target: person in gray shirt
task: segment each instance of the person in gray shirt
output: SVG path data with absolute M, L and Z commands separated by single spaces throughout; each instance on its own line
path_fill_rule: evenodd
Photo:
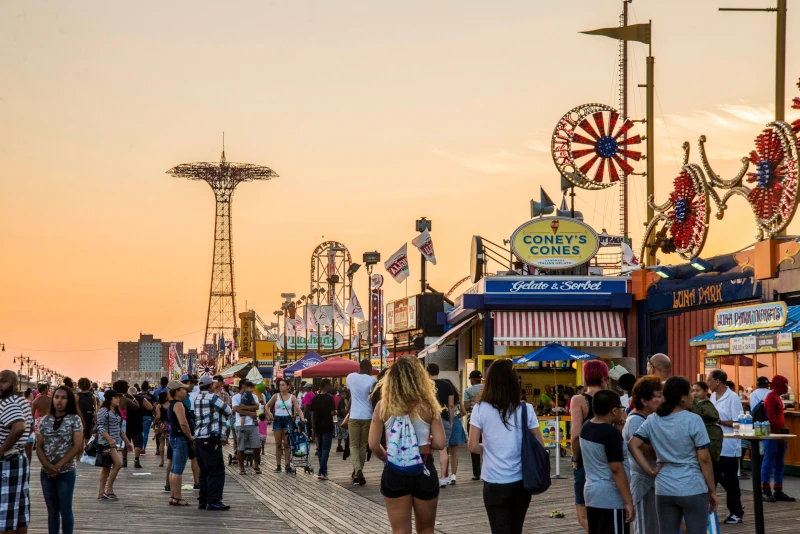
M 684 377 L 671 377 L 665 383 L 663 392 L 664 401 L 658 408 L 638 429 L 628 445 L 630 453 L 642 471 L 655 478 L 656 511 L 661 532 L 679 532 L 682 517 L 689 532 L 705 532 L 709 513 L 716 509 L 717 501 L 711 458 L 709 453 L 710 441 L 702 419 L 691 411 L 693 399 L 690 384 Z M 652 445 L 657 457 L 656 468 L 646 457 L 644 451 L 646 445 Z
M 608 390 L 602 390 L 595 393 L 593 400 L 594 417 L 584 424 L 580 432 L 581 450 L 586 478 L 584 489 L 584 498 L 586 505 L 589 534 L 629 534 L 629 524 L 634 518 L 633 502 L 624 466 L 623 442 L 621 434 L 614 425 L 618 421 L 623 410 L 618 393 Z
M 632 527 L 633 534 L 639 534 L 658 533 L 659 528 L 658 519 L 655 508 L 655 488 L 654 479 L 649 475 L 650 471 L 644 472 L 632 457 L 628 457 L 629 483 L 634 504 L 635 518 Z M 634 408 L 628 416 L 622 432 L 623 439 L 625 443 L 624 450 L 628 449 L 627 444 L 650 415 L 654 413 L 663 401 L 663 386 L 661 380 L 655 376 L 644 376 L 635 383 L 631 392 L 631 396 Z M 651 446 L 646 445 L 645 450 L 651 469 L 656 469 L 655 454 Z
M 483 378 L 480 370 L 472 370 L 469 375 L 470 386 L 465 389 L 463 397 L 465 407 L 470 414 L 478 398 L 484 387 L 482 383 Z M 473 474 L 472 480 L 480 480 L 481 470 L 481 455 L 477 454 L 471 453 L 471 458 Z M 468 419 L 468 429 L 469 427 L 469 417 Z

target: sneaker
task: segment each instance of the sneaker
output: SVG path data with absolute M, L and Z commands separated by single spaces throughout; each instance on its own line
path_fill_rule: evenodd
M 356 476 L 357 476 L 358 483 L 360 486 L 364 486 L 368 483 L 367 482 L 363 475 L 362 471 L 359 471 Z
M 452 474 L 450 478 L 450 483 L 451 485 L 455 485 L 456 483 L 456 474 Z
M 170 485 L 168 484 L 167 483 L 164 487 L 163 492 L 166 493 L 170 493 L 171 491 Z
M 195 483 L 193 486 L 193 491 L 198 491 L 200 490 L 200 486 L 199 483 Z
M 772 503 L 776 502 L 776 499 L 773 495 L 771 490 L 763 490 L 762 493 L 762 501 L 764 502 L 768 502 Z
M 143 448 L 140 453 L 141 457 L 142 456 L 146 455 L 146 452 Z
M 444 478 L 440 478 L 439 480 L 440 488 L 444 488 L 445 487 L 449 484 L 451 479 L 448 477 Z
M 740 517 L 734 514 L 730 514 L 723 522 L 725 524 L 742 524 L 744 520 Z
M 276 473 L 280 473 L 282 471 L 282 467 L 279 465 L 275 468 L 274 472 Z
M 796 499 L 786 494 L 781 490 L 776 490 L 774 494 L 774 498 L 776 501 L 785 502 L 794 502 L 797 500 Z
M 338 446 L 337 447 L 336 452 L 339 453 L 344 452 L 344 450 L 342 446 L 340 445 Z
M 211 504 L 207 504 L 206 506 L 206 510 L 211 511 L 225 511 L 230 510 L 231 507 L 220 502 L 220 503 Z
M 122 463 L 122 467 L 125 468 L 129 467 L 128 466 L 127 458 L 124 458 Z
M 360 484 L 359 485 L 359 480 L 356 478 L 354 478 L 353 481 L 353 486 L 359 486 Z
M 324 481 L 328 480 L 328 478 L 326 474 L 323 474 L 321 473 L 317 475 L 318 480 L 322 480 Z
M 142 466 L 140 462 L 137 458 L 134 463 L 134 467 L 141 470 Z

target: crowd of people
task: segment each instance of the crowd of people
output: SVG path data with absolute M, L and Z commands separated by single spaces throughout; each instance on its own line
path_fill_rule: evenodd
M 231 439 L 240 474 L 261 473 L 266 436 L 271 425 L 275 444 L 275 473 L 288 472 L 293 464 L 290 436 L 301 433 L 316 445 L 319 481 L 328 480 L 328 464 L 334 442 L 343 459 L 352 458 L 352 485 L 365 486 L 364 465 L 371 455 L 385 463 L 379 482 L 392 532 L 411 533 L 413 520 L 417 533 L 433 533 L 440 490 L 456 483 L 459 445 L 466 443 L 471 456 L 472 479 L 482 481 L 485 509 L 492 533 L 521 533 L 533 495 L 524 482 L 525 434 L 544 446 L 535 407 L 525 401 L 511 359 L 497 359 L 485 373 L 473 369 L 463 396 L 451 381 L 441 377 L 439 365 L 401 356 L 375 379 L 370 361 L 364 359 L 342 385 L 325 378 L 315 385 L 303 382 L 295 395 L 288 380 L 278 378 L 270 388 L 240 378 L 227 385 L 222 377 L 184 375 L 178 380 L 162 379 L 158 388 L 119 381 L 103 391 L 84 377 L 75 385 L 68 379 L 53 391 L 44 383 L 31 395 L 17 393 L 17 375 L 11 371 L 0 371 L 0 452 L 3 486 L 0 501 L 0 531 L 25 533 L 30 520 L 29 473 L 33 448 L 41 466 L 40 481 L 48 515 L 48 532 L 74 532 L 73 498 L 77 459 L 91 455 L 98 469 L 98 501 L 117 501 L 114 484 L 132 453 L 134 469 L 140 469 L 152 435 L 159 467 L 165 467 L 165 488 L 171 506 L 190 506 L 184 493 L 183 476 L 188 465 L 199 510 L 224 511 L 225 463 L 222 447 Z M 721 369 L 710 370 L 705 380 L 693 383 L 671 375 L 670 359 L 661 353 L 647 360 L 648 375 L 618 382 L 625 395 L 609 389 L 609 369 L 601 359 L 583 363 L 584 388 L 570 397 L 575 506 L 579 524 L 589 534 L 705 532 L 709 514 L 718 507 L 717 484 L 726 489 L 727 524 L 742 523 L 744 514 L 739 488 L 741 440 L 722 437 L 733 434 L 743 405 Z M 795 501 L 783 491 L 784 444 L 778 440 L 766 443 L 762 468 L 763 498 L 767 501 Z M 749 400 L 764 409 L 773 433 L 780 433 L 784 425 L 782 395 L 786 394 L 786 379 L 761 377 Z M 460 421 L 466 415 L 468 433 Z

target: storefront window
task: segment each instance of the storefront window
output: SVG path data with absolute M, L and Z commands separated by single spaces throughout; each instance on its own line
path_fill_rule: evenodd
M 775 375 L 773 361 L 774 355 L 772 352 L 767 354 L 761 354 L 757 355 L 757 371 L 756 379 L 760 376 L 764 376 L 770 379 Z M 755 379 L 751 384 L 747 384 L 754 389 L 755 386 Z
M 784 397 L 786 409 L 797 409 L 796 399 L 797 385 L 794 378 L 794 372 L 797 360 L 795 353 L 778 353 L 776 356 L 776 374 L 786 377 L 789 383 L 789 387 L 788 394 Z M 770 380 L 773 377 L 769 376 Z
M 740 358 L 737 356 L 726 356 L 720 358 L 720 369 L 724 371 L 727 375 L 729 381 L 736 382 L 736 361 Z

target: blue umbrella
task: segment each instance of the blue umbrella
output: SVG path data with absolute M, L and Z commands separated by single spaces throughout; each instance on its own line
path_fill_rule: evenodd
M 585 360 L 598 359 L 598 356 L 590 354 L 556 343 L 550 343 L 539 349 L 513 360 L 514 364 L 524 364 L 530 362 L 561 361 L 566 360 L 581 361 Z M 556 368 L 553 368 L 554 376 L 554 383 L 557 383 L 556 374 Z
M 573 360 L 580 361 L 600 358 L 598 356 L 590 354 L 556 343 L 550 343 L 539 349 L 513 360 L 515 364 L 524 364 L 530 362 L 560 361 L 567 360 Z

